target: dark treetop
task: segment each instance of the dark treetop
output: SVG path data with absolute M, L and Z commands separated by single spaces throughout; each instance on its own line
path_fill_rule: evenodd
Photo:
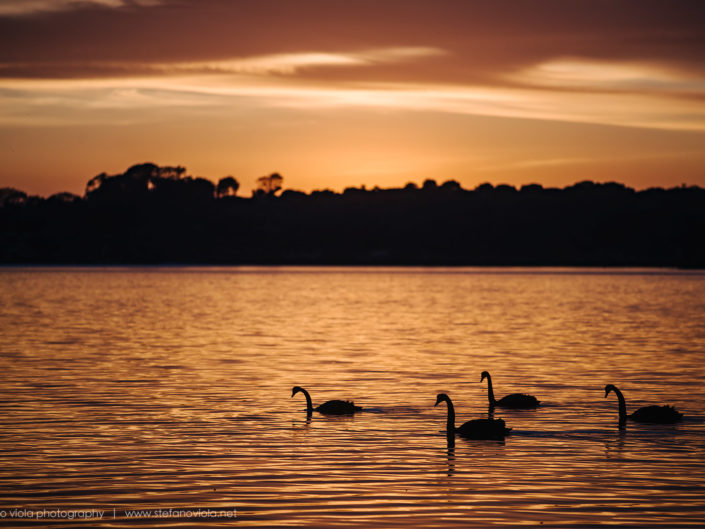
M 621 184 L 584 182 L 562 189 L 528 185 L 518 189 L 510 186 L 485 184 L 468 191 L 452 180 L 438 186 L 433 180 L 396 189 L 347 188 L 342 194 L 326 190 L 308 194 L 291 190 L 280 191 L 283 178 L 276 173 L 260 178 L 250 198 L 237 197 L 238 182 L 227 176 L 216 185 L 207 179 L 184 176 L 185 168 L 139 164 L 118 175 L 99 175 L 89 181 L 84 197 L 61 192 L 48 198 L 33 197 L 14 189 L 0 189 L 0 264 L 331 264 L 372 265 L 461 265 L 652 266 L 705 267 L 705 190 L 698 187 L 654 188 L 638 192 Z

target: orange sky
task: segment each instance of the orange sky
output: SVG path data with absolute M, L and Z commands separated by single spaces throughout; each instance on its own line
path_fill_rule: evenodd
M 0 187 L 11 186 L 43 197 L 63 190 L 83 194 L 86 181 L 100 172 L 121 173 L 132 164 L 150 161 L 162 165 L 185 165 L 189 174 L 216 180 L 230 174 L 241 182 L 241 195 L 248 195 L 257 177 L 277 171 L 284 176 L 284 187 L 306 191 L 362 185 L 392 187 L 433 178 L 440 182 L 453 178 L 469 189 L 483 182 L 564 186 L 580 180 L 619 181 L 636 188 L 705 183 L 705 2 L 673 0 L 384 0 L 93 0 L 0 0 Z

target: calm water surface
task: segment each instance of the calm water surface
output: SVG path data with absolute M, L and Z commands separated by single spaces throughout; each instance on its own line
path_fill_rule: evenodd
M 0 526 L 130 526 L 481 527 L 497 525 L 678 527 L 703 526 L 705 515 L 705 274 L 664 270 L 607 270 L 270 268 L 36 269 L 0 268 Z M 479 373 L 491 370 L 496 393 L 529 392 L 546 405 L 534 411 L 497 411 L 514 430 L 505 442 L 458 440 L 454 449 L 445 446 L 445 406 L 434 407 L 436 393 L 447 392 L 454 400 L 459 423 L 487 414 L 487 388 Z M 616 397 L 603 398 L 606 383 L 617 384 L 626 395 L 628 411 L 647 404 L 674 404 L 687 418 L 675 427 L 629 424 L 625 433 L 618 432 Z M 303 396 L 290 397 L 293 385 L 308 387 L 315 405 L 331 398 L 353 399 L 368 410 L 350 418 L 329 418 L 316 414 L 307 422 Z M 102 520 L 69 517 L 104 511 Z

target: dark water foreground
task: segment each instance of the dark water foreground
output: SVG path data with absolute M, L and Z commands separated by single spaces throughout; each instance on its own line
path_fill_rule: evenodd
M 4 269 L 0 271 L 0 520 L 1 526 L 124 527 L 143 526 L 472 527 L 533 525 L 547 527 L 692 527 L 705 521 L 705 361 L 705 275 L 658 270 L 581 270 L 224 268 L 220 269 Z M 452 396 L 460 422 L 487 412 L 486 386 L 479 378 L 485 368 L 492 372 L 497 396 L 517 391 L 534 393 L 546 405 L 534 411 L 496 411 L 514 431 L 504 442 L 458 440 L 454 449 L 445 447 L 445 407 L 433 407 L 438 391 Z M 621 387 L 630 411 L 645 404 L 674 404 L 687 418 L 676 426 L 629 425 L 624 433 L 617 430 L 617 400 L 603 397 L 606 382 Z M 316 414 L 307 422 L 303 396 L 290 397 L 294 384 L 309 388 L 315 405 L 331 398 L 349 398 L 369 409 L 353 417 L 329 418 Z

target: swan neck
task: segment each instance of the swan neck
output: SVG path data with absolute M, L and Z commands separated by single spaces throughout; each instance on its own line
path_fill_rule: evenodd
M 449 436 L 454 435 L 455 429 L 455 415 L 454 406 L 451 400 L 449 398 L 446 400 L 447 406 L 447 435 Z
M 493 390 L 493 386 L 491 377 L 489 374 L 485 377 L 487 378 L 488 386 L 488 398 L 490 406 L 494 405 L 496 402 Z
M 304 395 L 306 399 L 307 407 L 307 415 L 311 417 L 313 410 L 312 401 L 310 396 L 307 390 L 301 387 L 301 391 Z
M 626 407 L 626 403 L 623 395 L 620 390 L 616 390 L 617 394 L 619 403 L 619 419 L 620 425 L 625 425 L 627 416 Z
M 626 424 L 627 415 L 626 410 L 626 404 L 625 399 L 622 393 L 618 388 L 614 387 L 613 391 L 614 391 L 617 396 L 619 405 L 619 422 L 621 428 Z

